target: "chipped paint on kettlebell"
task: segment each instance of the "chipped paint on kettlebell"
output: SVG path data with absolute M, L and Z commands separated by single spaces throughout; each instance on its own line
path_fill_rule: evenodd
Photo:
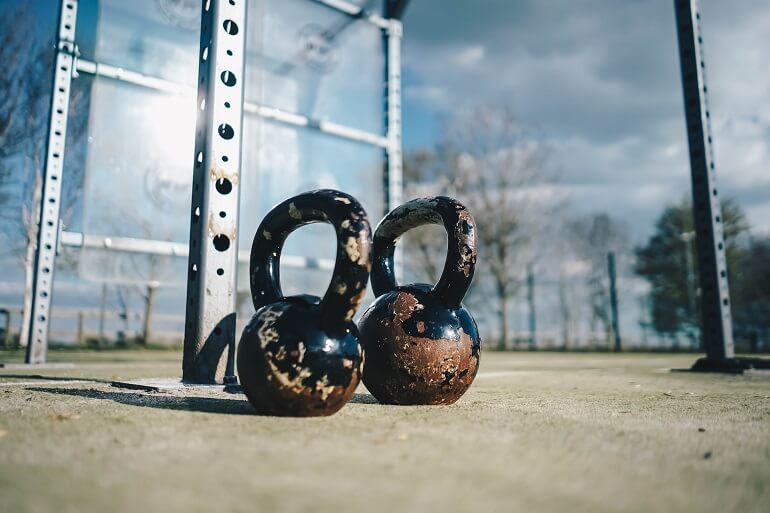
M 259 414 L 293 416 L 316 416 L 333 414 L 346 404 L 356 389 L 362 373 L 363 352 L 358 339 L 358 329 L 351 320 L 365 292 L 370 268 L 371 239 L 369 223 L 365 211 L 353 197 L 333 190 L 318 190 L 296 196 L 275 207 L 264 219 L 255 236 L 250 263 L 252 299 L 257 310 L 244 330 L 238 349 L 237 365 L 244 392 Z M 279 282 L 280 256 L 283 244 L 290 233 L 299 227 L 314 222 L 328 222 L 334 226 L 337 237 L 337 259 L 331 282 L 323 299 L 307 295 L 283 297 Z

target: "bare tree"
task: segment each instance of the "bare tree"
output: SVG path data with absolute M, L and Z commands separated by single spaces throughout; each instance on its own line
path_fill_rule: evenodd
M 407 158 L 407 181 L 412 178 L 408 193 L 443 193 L 456 197 L 470 208 L 478 224 L 479 252 L 476 279 L 467 300 L 497 313 L 499 327 L 498 348 L 504 349 L 511 337 L 511 321 L 512 300 L 522 282 L 526 265 L 534 260 L 539 240 L 538 236 L 549 222 L 549 213 L 561 203 L 551 186 L 555 176 L 549 171 L 548 160 L 549 153 L 537 131 L 518 120 L 510 111 L 503 108 L 479 107 L 460 113 L 446 124 L 442 140 L 433 152 Z M 415 236 L 407 240 L 412 262 L 428 260 L 436 240 L 415 241 Z

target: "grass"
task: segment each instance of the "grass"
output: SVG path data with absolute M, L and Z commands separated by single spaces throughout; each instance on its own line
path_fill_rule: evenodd
M 200 390 L 152 393 L 115 389 L 102 379 L 179 376 L 181 354 L 168 351 L 51 352 L 51 360 L 76 362 L 74 368 L 28 371 L 0 370 L 0 512 L 258 511 L 275 512 L 481 511 L 486 512 L 720 511 L 765 512 L 770 501 L 770 375 L 738 376 L 672 373 L 668 369 L 689 367 L 694 355 L 526 353 L 485 353 L 476 383 L 456 405 L 445 407 L 396 407 L 379 405 L 362 389 L 346 407 L 331 418 L 290 419 L 255 416 L 243 396 Z M 63 379 L 95 380 L 72 385 Z

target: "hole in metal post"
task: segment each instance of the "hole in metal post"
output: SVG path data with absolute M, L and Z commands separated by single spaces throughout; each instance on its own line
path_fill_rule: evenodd
M 233 20 L 227 19 L 223 22 L 223 27 L 227 33 L 231 35 L 235 35 L 237 34 L 239 29 L 237 25 Z
M 234 74 L 230 71 L 226 70 L 222 72 L 220 76 L 222 81 L 226 86 L 231 87 L 235 85 L 236 83 L 236 78 Z
M 219 124 L 218 130 L 219 136 L 226 140 L 231 140 L 234 136 L 234 131 L 232 127 L 227 123 Z
M 227 250 L 230 246 L 230 239 L 226 235 L 220 234 L 213 237 L 213 244 L 216 250 L 220 252 L 228 251 Z
M 229 194 L 232 190 L 232 182 L 225 178 L 221 178 L 216 181 L 215 186 L 216 190 L 221 194 L 225 195 Z

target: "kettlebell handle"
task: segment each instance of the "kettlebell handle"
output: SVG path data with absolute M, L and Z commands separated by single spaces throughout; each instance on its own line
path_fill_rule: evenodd
M 367 215 L 360 203 L 350 195 L 332 189 L 325 189 L 307 192 L 289 199 L 275 206 L 262 221 L 253 240 L 250 258 L 250 282 L 252 298 L 255 309 L 277 302 L 286 300 L 280 287 L 280 258 L 284 243 L 289 234 L 300 227 L 311 223 L 326 222 L 334 227 L 337 238 L 336 260 L 331 282 L 320 304 L 321 318 L 325 329 L 333 330 L 352 318 L 365 292 L 370 270 L 371 230 Z
M 472 282 L 477 254 L 477 238 L 475 221 L 466 207 L 455 199 L 443 196 L 414 199 L 397 207 L 387 214 L 376 228 L 373 243 L 373 258 L 371 276 L 374 294 L 378 297 L 397 288 L 394 270 L 394 254 L 398 239 L 408 230 L 427 224 L 443 224 L 448 236 L 447 254 L 441 277 L 430 292 L 433 298 L 455 308 L 459 307 Z

